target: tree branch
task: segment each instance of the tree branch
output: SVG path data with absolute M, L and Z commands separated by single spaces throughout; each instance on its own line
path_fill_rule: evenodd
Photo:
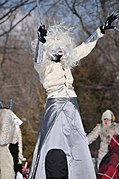
M 83 29 L 88 35 L 92 35 L 91 34 L 85 26 L 81 16 L 79 14 L 76 9 L 76 5 L 75 7 L 76 3 L 76 0 L 74 0 L 72 7 L 68 4 L 67 0 L 64 0 L 67 6 L 72 13 L 78 17 L 81 23 Z
M 17 4 L 17 5 L 13 7 L 6 13 L 1 17 L 0 16 L 0 20 L 4 19 L 4 18 L 15 11 L 20 7 L 24 5 L 26 5 L 24 4 L 30 0 L 27 0 L 23 3 Z
M 1 37 L 6 34 L 11 32 L 15 27 L 27 17 L 37 6 L 35 5 L 27 14 L 16 23 L 7 31 L 6 31 L 1 34 L 0 33 L 0 37 Z

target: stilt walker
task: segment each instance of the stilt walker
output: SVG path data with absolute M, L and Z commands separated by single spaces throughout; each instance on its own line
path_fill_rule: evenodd
M 78 105 L 77 102 L 77 97 L 73 87 L 73 77 L 71 71 L 71 69 L 78 65 L 81 59 L 85 57 L 92 51 L 96 44 L 99 38 L 103 37 L 106 30 L 116 28 L 110 24 L 119 17 L 119 14 L 111 14 L 107 19 L 104 25 L 103 25 L 95 31 L 95 33 L 79 46 L 75 46 L 73 38 L 74 35 L 72 34 L 70 29 L 61 24 L 50 26 L 48 30 L 45 29 L 45 26 L 41 26 L 38 30 L 38 38 L 32 42 L 32 46 L 35 52 L 34 63 L 35 68 L 39 74 L 40 80 L 46 90 L 47 98 L 44 113 L 42 119 L 34 152 L 31 170 L 30 172 L 29 179 L 67 179 L 67 175 L 68 179 L 96 179 L 96 177 L 88 145 L 88 141 L 83 127 Z M 63 151 L 66 157 L 63 158 L 64 167 L 65 168 L 61 169 L 59 164 L 59 170 L 57 173 L 53 171 L 57 169 L 51 165 L 50 172 L 47 172 L 48 161 L 46 157 L 52 149 L 55 153 L 57 150 L 59 156 L 59 150 Z M 61 176 L 58 175 L 59 171 L 64 174 Z M 52 152 L 51 160 L 55 156 Z M 68 170 L 67 170 L 66 163 L 67 161 Z M 50 173 L 50 177 L 46 174 Z M 63 170 L 67 171 L 68 175 L 65 171 Z M 60 154 L 62 155 L 62 151 Z

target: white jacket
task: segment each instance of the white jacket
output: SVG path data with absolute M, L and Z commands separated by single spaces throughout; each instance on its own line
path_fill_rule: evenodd
M 39 74 L 41 83 L 43 84 L 43 86 L 46 90 L 48 98 L 54 97 L 52 98 L 65 97 L 76 97 L 76 95 L 74 91 L 72 86 L 73 82 L 73 78 L 72 76 L 70 67 L 65 67 L 63 64 L 63 62 L 59 62 L 57 63 L 53 61 L 49 60 L 44 60 L 43 64 L 42 65 L 35 63 L 34 67 Z M 97 40 L 103 36 L 103 34 L 101 34 L 99 27 L 96 32 L 96 39 L 92 41 L 86 42 L 84 42 L 80 45 L 73 49 L 73 50 L 70 54 L 72 58 L 72 62 L 76 63 L 77 61 L 77 64 L 80 60 L 81 59 L 85 57 L 92 51 L 96 44 Z

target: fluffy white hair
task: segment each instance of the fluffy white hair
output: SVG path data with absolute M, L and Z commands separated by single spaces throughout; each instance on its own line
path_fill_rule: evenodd
M 40 59 L 36 60 L 40 63 L 45 61 L 46 60 L 51 60 L 51 57 L 54 52 L 58 49 L 60 48 L 62 51 L 63 55 L 61 59 L 64 65 L 67 66 L 71 67 L 71 68 L 77 64 L 74 64 L 73 62 L 73 58 L 71 54 L 76 45 L 75 45 L 73 37 L 72 28 L 69 28 L 65 26 L 62 24 L 56 24 L 54 25 L 49 27 L 47 33 L 46 39 L 46 43 L 44 45 L 44 50 L 41 45 L 39 45 L 39 48 L 37 50 L 39 54 L 38 53 L 37 59 L 38 58 Z M 35 51 L 37 44 L 38 40 L 35 39 L 32 43 L 32 47 L 33 51 Z M 42 54 L 43 54 L 41 48 L 43 49 L 45 54 L 46 55 L 39 55 Z

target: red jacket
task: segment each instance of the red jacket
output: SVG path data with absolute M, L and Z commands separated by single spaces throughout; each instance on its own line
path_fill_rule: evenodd
M 97 177 L 97 179 L 119 179 L 119 135 L 117 134 L 115 134 L 112 138 L 109 145 L 109 149 L 108 153 L 104 156 L 101 162 L 99 167 L 99 171 Z

